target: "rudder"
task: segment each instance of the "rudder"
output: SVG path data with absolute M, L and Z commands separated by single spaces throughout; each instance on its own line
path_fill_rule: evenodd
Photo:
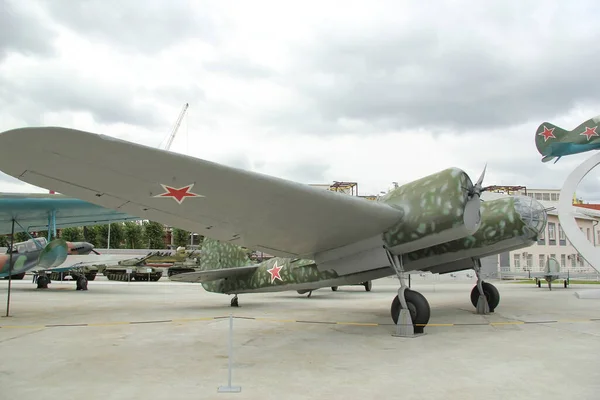
M 535 141 L 536 147 L 539 153 L 543 156 L 548 156 L 550 152 L 550 146 L 564 136 L 567 131 L 553 124 L 548 122 L 544 122 L 537 128 L 536 132 Z
M 228 243 L 223 242 L 205 237 L 202 244 L 200 259 L 200 268 L 203 270 L 210 270 L 245 266 L 253 264 L 242 247 Z

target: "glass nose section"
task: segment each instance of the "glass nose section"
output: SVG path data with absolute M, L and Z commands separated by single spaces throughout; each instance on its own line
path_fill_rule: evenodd
M 515 209 L 520 215 L 525 224 L 539 235 L 545 229 L 547 221 L 547 212 L 543 205 L 538 201 L 531 197 L 525 196 L 515 196 Z

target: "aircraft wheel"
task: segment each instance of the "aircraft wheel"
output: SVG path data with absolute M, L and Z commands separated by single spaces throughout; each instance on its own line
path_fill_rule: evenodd
M 364 287 L 365 285 L 365 289 L 368 293 L 369 292 L 372 290 L 372 281 L 367 281 L 366 283 L 365 281 Z
M 230 305 L 231 303 L 231 307 L 239 307 L 238 298 L 238 297 L 236 294 L 231 300 Z
M 415 333 L 423 333 L 425 325 L 427 325 L 430 318 L 430 307 L 428 302 L 424 296 L 418 292 L 408 289 L 406 289 L 404 293 L 413 324 Z M 396 295 L 391 305 L 391 315 L 395 325 L 397 324 L 401 305 L 399 298 Z
M 338 289 L 338 287 L 336 286 L 332 287 L 331 288 L 332 291 L 337 291 Z
M 482 282 L 482 286 L 484 294 L 488 302 L 490 312 L 493 312 L 498 305 L 500 300 L 500 296 L 499 292 L 495 286 L 491 284 L 486 282 Z M 479 298 L 479 292 L 477 286 L 474 286 L 471 292 L 471 301 L 474 307 L 477 307 L 477 303 Z
M 40 289 L 47 289 L 50 282 L 50 279 L 45 275 L 40 275 L 37 280 L 37 288 Z

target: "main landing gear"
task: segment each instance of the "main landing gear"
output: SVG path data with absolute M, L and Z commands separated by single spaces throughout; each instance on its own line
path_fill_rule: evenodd
M 411 337 L 415 334 L 422 334 L 430 318 L 430 307 L 425 297 L 418 292 L 409 289 L 405 282 L 404 273 L 404 269 L 401 255 L 395 255 L 386 249 L 386 252 L 391 265 L 394 269 L 400 282 L 400 287 L 398 291 L 398 295 L 393 299 L 391 306 L 391 316 L 397 327 L 397 332 L 395 336 Z
M 231 300 L 231 307 L 239 307 L 238 298 L 237 294 L 235 294 L 233 298 Z
M 76 279 L 76 290 L 81 290 L 86 291 L 88 290 L 87 285 L 88 285 L 88 281 L 84 274 L 77 274 Z
M 487 282 L 484 282 L 481 278 L 481 261 L 478 259 L 474 259 L 474 268 L 477 278 L 477 283 L 471 292 L 470 298 L 473 305 L 476 309 L 477 314 L 487 314 L 493 312 L 498 305 L 500 300 L 500 296 L 499 292 L 495 286 Z

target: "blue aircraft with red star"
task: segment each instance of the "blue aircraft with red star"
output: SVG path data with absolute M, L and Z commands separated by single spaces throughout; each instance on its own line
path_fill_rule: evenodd
M 535 141 L 538 152 L 543 156 L 542 162 L 547 162 L 556 159 L 555 163 L 563 156 L 581 153 L 596 150 L 600 150 L 600 115 L 589 119 L 570 131 L 566 130 L 548 122 L 544 122 L 537 128 Z

